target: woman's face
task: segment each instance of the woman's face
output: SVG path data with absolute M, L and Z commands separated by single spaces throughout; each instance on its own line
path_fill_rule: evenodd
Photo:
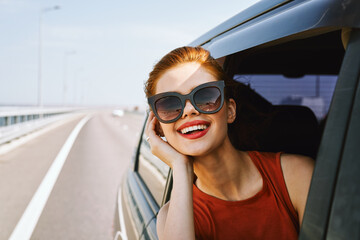
M 161 127 L 168 142 L 172 146 L 181 153 L 192 156 L 201 156 L 209 153 L 221 145 L 227 136 L 227 124 L 235 120 L 235 103 L 233 100 L 225 101 L 221 110 L 213 114 L 207 114 L 199 113 L 194 107 L 188 99 L 185 105 L 182 117 L 173 123 L 160 123 Z M 166 92 L 177 92 L 181 94 L 188 94 L 196 87 L 205 83 L 218 80 L 197 63 L 186 63 L 177 66 L 166 71 L 159 79 L 156 86 L 155 94 Z M 202 130 L 184 133 L 185 129 L 194 126 L 199 126 Z

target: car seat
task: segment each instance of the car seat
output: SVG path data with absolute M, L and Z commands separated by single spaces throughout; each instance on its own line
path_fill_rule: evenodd
M 263 128 L 261 132 L 257 137 L 260 151 L 266 151 L 277 152 L 282 151 L 288 153 L 299 154 L 309 156 L 315 159 L 320 140 L 320 128 L 316 118 L 311 109 L 305 106 L 285 105 L 273 106 L 271 113 L 269 113 L 266 125 Z
M 315 159 L 320 140 L 320 128 L 315 115 L 310 108 L 305 106 L 291 105 L 273 105 L 249 87 L 241 83 L 236 83 L 231 86 L 230 96 L 234 99 L 237 104 L 237 116 L 235 122 L 229 125 L 229 137 L 233 145 L 240 150 L 253 150 L 271 152 L 282 152 L 305 155 Z

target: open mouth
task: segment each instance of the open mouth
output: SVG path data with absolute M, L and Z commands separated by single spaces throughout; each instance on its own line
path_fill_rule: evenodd
M 195 139 L 203 137 L 208 131 L 210 127 L 210 122 L 201 120 L 196 120 L 194 121 L 188 122 L 180 126 L 177 130 L 180 135 L 186 138 L 191 139 Z

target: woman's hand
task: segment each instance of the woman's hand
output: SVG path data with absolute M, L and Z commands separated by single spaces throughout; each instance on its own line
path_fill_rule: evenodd
M 173 169 L 173 187 L 170 200 L 167 204 L 162 207 L 157 218 L 157 230 L 159 238 L 168 240 L 171 239 L 195 239 L 194 220 L 193 214 L 192 191 L 193 178 L 194 174 L 193 169 L 192 158 L 179 152 L 161 138 L 156 132 L 156 125 L 158 122 L 153 112 L 150 112 L 145 130 L 146 134 L 149 138 L 148 140 L 150 144 L 152 153 L 163 161 Z
M 148 141 L 151 147 L 151 152 L 156 156 L 167 164 L 170 168 L 174 168 L 174 163 L 185 164 L 192 164 L 191 159 L 190 157 L 183 154 L 182 154 L 175 149 L 168 143 L 163 140 L 156 132 L 156 124 L 160 124 L 152 111 L 150 111 L 149 115 L 145 129 L 145 132 L 148 137 Z

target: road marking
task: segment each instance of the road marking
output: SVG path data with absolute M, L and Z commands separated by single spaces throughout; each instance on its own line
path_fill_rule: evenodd
M 78 123 L 71 133 L 63 146 L 52 164 L 44 178 L 30 202 L 17 225 L 10 236 L 9 240 L 26 240 L 30 238 L 39 219 L 51 192 L 54 186 L 63 166 L 68 155 L 79 133 L 82 128 L 91 117 L 92 116 L 86 116 Z
M 126 230 L 124 218 L 123 213 L 122 202 L 122 198 L 121 194 L 122 194 L 121 188 L 120 186 L 118 193 L 118 209 L 119 217 L 120 227 L 120 231 L 117 231 L 115 236 L 114 239 L 114 240 L 118 240 L 120 236 L 122 240 L 128 240 Z

